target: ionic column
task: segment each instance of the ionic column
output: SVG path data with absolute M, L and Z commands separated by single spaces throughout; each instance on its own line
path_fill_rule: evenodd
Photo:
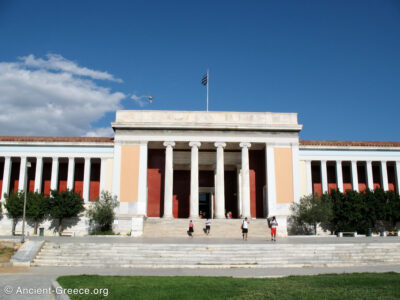
M 20 167 L 19 174 L 18 190 L 23 191 L 24 191 L 26 178 L 27 174 L 26 170 L 27 164 L 27 158 L 25 157 L 21 157 Z
M 216 169 L 216 173 L 215 196 L 215 218 L 225 218 L 225 204 L 224 181 L 224 148 L 226 144 L 222 142 L 217 142 L 214 144 L 217 148 Z
M 74 157 L 70 157 L 68 163 L 68 167 L 67 184 L 67 189 L 72 190 L 73 190 L 74 186 L 74 179 L 75 159 Z
M 275 161 L 274 148 L 272 144 L 266 144 L 266 179 L 267 185 L 266 183 L 267 195 L 267 208 L 268 206 L 267 216 L 270 217 L 275 215 L 277 211 L 276 210 L 276 191 L 275 168 Z
M 358 175 L 357 162 L 358 161 L 351 161 L 351 166 L 352 178 L 352 182 L 353 190 L 357 192 L 359 191 Z
M 306 162 L 306 169 L 307 191 L 307 195 L 311 195 L 313 193 L 312 186 L 312 173 L 311 162 L 312 161 L 308 160 Z
M 58 157 L 53 157 L 52 160 L 51 181 L 50 188 L 52 190 L 56 190 L 58 185 L 58 172 L 59 164 Z
M 396 185 L 397 189 L 396 189 L 398 194 L 400 194 L 400 161 L 396 161 L 395 165 L 396 171 Z
M 344 192 L 343 187 L 343 179 L 342 162 L 340 161 L 336 161 L 336 169 L 337 185 L 338 189 L 340 192 Z
M 321 163 L 321 177 L 322 189 L 322 193 L 324 193 L 328 192 L 328 188 L 327 171 L 327 162 L 326 160 L 322 160 Z
M 90 192 L 90 177 L 91 163 L 91 159 L 90 157 L 86 157 L 85 159 L 84 166 L 84 172 L 83 191 L 83 196 L 84 202 L 89 202 Z
M 100 173 L 100 195 L 101 197 L 101 193 L 105 190 L 106 176 L 106 165 L 107 159 L 105 158 L 101 158 Z
M 367 180 L 368 189 L 373 190 L 374 190 L 373 182 L 373 178 L 372 163 L 371 161 L 366 161 Z
M 199 142 L 190 142 L 189 145 L 191 148 L 191 174 L 190 181 L 191 179 L 190 192 L 190 218 L 198 218 L 199 216 L 199 177 L 198 154 L 198 149 L 201 145 L 201 143 Z
M 385 161 L 381 161 L 381 173 L 383 189 L 384 191 L 388 191 L 389 190 L 388 181 L 387 166 L 387 162 Z
M 139 170 L 138 187 L 138 191 L 137 214 L 139 215 L 146 216 L 147 214 L 148 184 L 147 176 L 148 168 L 148 143 L 149 142 L 145 141 L 140 142 L 139 163 Z
M 251 143 L 240 143 L 240 147 L 242 148 L 242 153 L 241 157 L 242 163 L 242 207 L 243 210 L 242 213 L 243 217 L 247 217 L 250 218 L 251 216 L 250 203 L 250 187 L 249 166 L 249 150 L 247 150 L 251 147 Z
M 166 218 L 172 218 L 173 216 L 173 147 L 175 146 L 175 142 L 168 141 L 170 142 L 164 142 L 164 144 L 162 144 L 166 147 L 165 168 L 165 172 L 164 195 L 164 213 L 163 217 Z
M 8 194 L 9 190 L 10 180 L 11 170 L 12 164 L 11 157 L 5 157 L 5 160 L 3 174 L 3 179 L 2 190 L 1 201 L 5 201 L 4 196 L 4 194 Z
M 241 166 L 237 166 L 236 173 L 237 171 L 237 201 L 239 216 L 240 218 L 243 214 L 243 210 L 242 193 L 242 177 Z
M 41 157 L 37 157 L 36 160 L 35 180 L 34 187 L 34 191 L 40 193 L 41 191 L 42 176 L 43 170 L 43 158 Z

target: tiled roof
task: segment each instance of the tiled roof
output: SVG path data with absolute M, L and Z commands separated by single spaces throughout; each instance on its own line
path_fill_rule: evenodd
M 72 142 L 95 143 L 113 143 L 114 139 L 110 137 L 61 137 L 29 136 L 0 136 L 0 142 L 69 142 L 74 143 Z
M 329 141 L 307 140 L 300 140 L 300 146 L 321 146 L 342 147 L 340 146 L 347 147 L 400 147 L 400 142 L 388 142 L 366 141 Z

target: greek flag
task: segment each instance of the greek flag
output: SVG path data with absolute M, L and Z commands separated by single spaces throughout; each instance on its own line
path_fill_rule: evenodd
M 202 79 L 201 81 L 202 85 L 207 85 L 208 79 L 208 74 L 205 74 Z

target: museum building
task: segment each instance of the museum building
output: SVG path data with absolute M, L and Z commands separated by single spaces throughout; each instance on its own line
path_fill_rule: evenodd
M 234 219 L 246 217 L 254 219 L 264 219 L 268 216 L 277 216 L 280 234 L 287 234 L 286 222 L 290 212 L 290 206 L 304 195 L 327 192 L 333 189 L 362 191 L 366 189 L 381 188 L 399 193 L 400 181 L 400 142 L 301 141 L 298 136 L 303 127 L 298 122 L 296 113 L 246 112 L 146 111 L 118 110 L 113 124 L 114 137 L 0 137 L 0 182 L 1 202 L 5 194 L 18 190 L 24 190 L 26 181 L 28 190 L 49 194 L 50 190 L 73 190 L 81 195 L 87 205 L 97 200 L 102 191 L 109 191 L 118 198 L 117 219 L 114 225 L 117 232 L 139 235 L 143 234 L 146 222 L 157 220 L 161 223 L 165 220 L 199 218 L 225 219 L 229 211 Z M 80 219 L 70 223 L 70 229 L 80 235 L 88 234 L 90 225 L 83 214 Z M 9 234 L 11 229 L 10 221 L 5 217 L 0 222 L 0 234 Z M 50 225 L 46 223 L 46 230 L 50 231 Z

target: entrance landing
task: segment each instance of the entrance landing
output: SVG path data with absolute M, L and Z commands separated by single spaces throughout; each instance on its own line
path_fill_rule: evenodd
M 174 219 L 152 218 L 148 218 L 144 223 L 143 237 L 148 238 L 179 238 L 186 237 L 190 219 Z M 211 219 L 211 230 L 209 236 L 206 236 L 203 230 L 205 227 L 205 223 L 206 219 L 193 219 L 194 227 L 194 237 L 226 238 L 240 238 L 242 235 L 241 229 L 242 219 Z M 265 219 L 251 219 L 249 222 L 249 231 L 248 236 L 254 238 L 270 238 L 270 230 Z

